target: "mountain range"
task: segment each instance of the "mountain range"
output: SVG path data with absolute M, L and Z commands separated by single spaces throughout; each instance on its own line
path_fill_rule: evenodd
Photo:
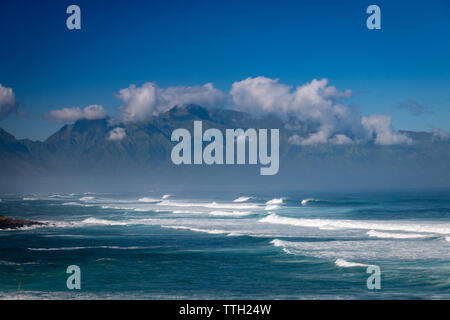
M 274 116 L 255 118 L 246 113 L 227 109 L 208 109 L 195 105 L 175 107 L 144 122 L 120 123 L 112 118 L 93 120 L 79 120 L 72 124 L 67 124 L 44 141 L 19 140 L 4 130 L 0 128 L 0 188 L 1 192 L 55 190 L 67 191 L 84 190 L 146 190 L 153 188 L 233 189 L 252 190 L 269 188 L 276 189 L 351 189 L 370 188 L 379 189 L 414 188 L 421 189 L 450 187 L 450 140 L 435 139 L 431 132 L 400 131 L 412 139 L 413 143 L 386 146 L 378 145 L 372 142 L 341 145 L 323 144 L 303 146 L 290 143 L 288 138 L 295 134 L 301 136 L 314 129 L 311 125 L 278 118 Z M 202 120 L 204 129 L 217 128 L 221 130 L 228 128 L 280 128 L 280 170 L 276 176 L 259 176 L 259 165 L 207 166 L 184 165 L 176 166 L 171 161 L 170 154 L 175 143 L 171 141 L 171 132 L 178 128 L 192 129 L 194 120 Z M 110 139 L 110 131 L 115 128 L 122 128 L 126 135 L 120 139 Z

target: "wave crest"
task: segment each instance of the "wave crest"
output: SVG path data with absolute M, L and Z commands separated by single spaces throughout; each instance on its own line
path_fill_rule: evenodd
M 346 229 L 361 229 L 372 230 L 395 231 L 415 232 L 422 233 L 450 234 L 450 225 L 436 224 L 429 224 L 403 223 L 397 222 L 393 223 L 389 223 L 373 221 L 361 221 L 343 220 L 319 219 L 308 219 L 284 217 L 273 214 L 270 215 L 259 220 L 260 222 L 289 225 L 303 227 L 327 228 Z
M 353 267 L 366 267 L 369 265 L 365 264 L 364 264 L 352 262 L 347 261 L 343 259 L 338 259 L 335 261 L 335 265 L 339 267 L 345 267 L 343 268 Z
M 282 204 L 284 199 L 282 198 L 276 198 L 272 199 L 266 202 L 266 205 L 277 205 Z
M 251 197 L 239 197 L 234 200 L 233 201 L 233 202 L 238 203 L 245 202 L 251 199 Z

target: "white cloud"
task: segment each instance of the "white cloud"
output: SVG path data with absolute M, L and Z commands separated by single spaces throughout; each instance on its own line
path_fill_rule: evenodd
M 8 116 L 10 113 L 17 112 L 17 103 L 15 99 L 15 95 L 12 89 L 13 88 L 4 87 L 1 83 L 0 85 L 0 120 Z
M 318 144 L 329 143 L 337 145 L 345 145 L 353 143 L 352 139 L 343 134 L 336 134 L 333 138 L 329 139 L 329 135 L 325 129 L 312 134 L 308 138 L 303 138 L 296 134 L 294 134 L 288 138 L 288 142 L 294 145 L 313 145 Z
M 264 77 L 258 77 L 254 78 L 250 78 L 237 82 L 233 83 L 230 93 L 234 103 L 237 107 L 239 109 L 254 115 L 258 115 L 262 113 L 273 113 L 284 114 L 288 112 L 293 98 L 291 92 L 291 87 L 283 84 L 280 84 L 278 79 L 272 79 Z
M 229 94 L 217 89 L 210 83 L 200 86 L 187 87 L 183 86 L 162 88 L 152 82 L 144 83 L 140 88 L 133 85 L 119 91 L 116 97 L 123 101 L 120 109 L 121 119 L 126 122 L 144 121 L 169 109 L 176 105 L 197 104 L 204 107 L 222 107 L 227 105 L 255 116 L 274 114 L 285 119 L 295 119 L 293 123 L 307 123 L 306 128 L 317 128 L 305 136 L 293 135 L 289 140 L 292 144 L 307 145 L 330 143 L 339 145 L 374 140 L 376 144 L 386 145 L 402 143 L 410 143 L 411 139 L 393 130 L 390 117 L 378 115 L 363 118 L 357 111 L 340 103 L 340 99 L 352 97 L 352 90 L 339 91 L 336 87 L 329 85 L 328 79 L 314 79 L 310 82 L 300 86 L 294 87 L 282 83 L 277 79 L 260 76 L 253 78 L 249 78 L 233 83 Z
M 131 85 L 127 88 L 120 90 L 116 97 L 123 101 L 120 111 L 122 118 L 125 122 L 129 122 L 142 121 L 166 111 L 176 105 L 197 104 L 204 107 L 216 107 L 225 103 L 228 95 L 217 89 L 212 84 L 208 83 L 202 86 L 192 86 L 188 87 L 182 86 L 175 87 L 161 88 L 154 83 L 148 82 L 139 87 Z
M 49 120 L 59 122 L 73 122 L 82 119 L 93 120 L 106 118 L 107 116 L 106 110 L 100 105 L 91 105 L 82 109 L 78 107 L 69 108 L 65 108 L 57 110 L 53 110 L 49 112 L 45 117 Z
M 278 79 L 272 79 L 264 77 L 247 78 L 247 79 L 233 84 L 230 93 L 237 109 L 256 115 L 267 114 L 274 114 L 284 117 L 294 117 L 304 122 L 314 124 L 318 129 L 305 138 L 295 134 L 289 138 L 289 142 L 296 145 L 310 145 L 328 143 L 343 145 L 355 142 L 362 142 L 372 138 L 377 144 L 386 145 L 405 143 L 411 143 L 411 139 L 402 134 L 396 132 L 392 129 L 390 116 L 376 115 L 362 118 L 358 112 L 337 102 L 338 99 L 349 98 L 352 94 L 351 90 L 340 91 L 333 86 L 328 86 L 328 79 L 314 80 L 296 88 L 280 83 Z
M 373 115 L 371 116 L 362 118 L 362 122 L 365 128 L 368 130 L 369 134 L 375 138 L 375 143 L 381 145 L 390 145 L 406 143 L 408 144 L 412 143 L 412 139 L 403 134 L 396 132 L 392 129 L 391 120 L 392 122 L 391 116 L 383 115 Z
M 350 144 L 353 142 L 352 139 L 351 139 L 345 135 L 341 134 L 337 134 L 332 140 L 331 138 L 331 143 L 339 145 L 343 145 Z
M 351 90 L 347 90 L 342 92 L 332 86 L 328 86 L 328 79 L 317 80 L 315 79 L 308 83 L 302 86 L 298 86 L 295 90 L 290 86 L 279 83 L 279 79 L 272 79 L 260 76 L 255 78 L 248 78 L 242 81 L 233 83 L 230 93 L 236 106 L 241 110 L 254 114 L 267 113 L 274 113 L 282 115 L 291 114 L 298 115 L 302 118 L 321 118 L 325 112 L 332 111 L 333 105 L 333 100 L 341 98 L 349 98 L 352 94 Z
M 292 144 L 305 145 L 324 143 L 344 144 L 353 140 L 346 134 L 350 134 L 361 139 L 365 137 L 365 130 L 361 123 L 361 118 L 357 112 L 336 102 L 337 99 L 348 98 L 353 94 L 351 90 L 340 91 L 333 86 L 329 86 L 327 79 L 313 80 L 309 83 L 295 88 L 281 83 L 277 80 L 264 77 L 248 78 L 242 81 L 234 83 L 230 92 L 235 106 L 240 110 L 256 115 L 269 114 L 276 114 L 282 117 L 294 117 L 302 121 L 313 124 L 319 129 L 307 137 L 302 137 L 295 135 L 289 140 Z
M 288 138 L 288 142 L 291 144 L 296 145 L 301 145 L 303 140 L 299 135 L 295 134 L 293 135 Z
M 450 138 L 450 133 L 448 133 L 442 130 L 438 129 L 433 129 L 432 134 L 432 139 L 435 140 L 444 140 L 442 141 L 449 140 Z
M 108 135 L 106 139 L 108 140 L 115 141 L 119 141 L 126 137 L 126 133 L 125 129 L 120 127 L 117 127 L 110 131 L 109 131 Z

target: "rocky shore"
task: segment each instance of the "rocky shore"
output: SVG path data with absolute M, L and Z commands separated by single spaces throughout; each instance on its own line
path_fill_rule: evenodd
M 43 225 L 44 223 L 27 220 L 23 220 L 10 218 L 5 217 L 2 215 L 0 215 L 0 229 L 15 229 L 37 225 Z

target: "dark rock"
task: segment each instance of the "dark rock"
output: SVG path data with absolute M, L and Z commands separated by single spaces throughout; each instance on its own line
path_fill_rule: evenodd
M 1 215 L 0 216 L 0 229 L 15 229 L 36 225 L 44 225 L 45 223 L 38 222 L 26 220 L 14 219 L 5 217 Z

